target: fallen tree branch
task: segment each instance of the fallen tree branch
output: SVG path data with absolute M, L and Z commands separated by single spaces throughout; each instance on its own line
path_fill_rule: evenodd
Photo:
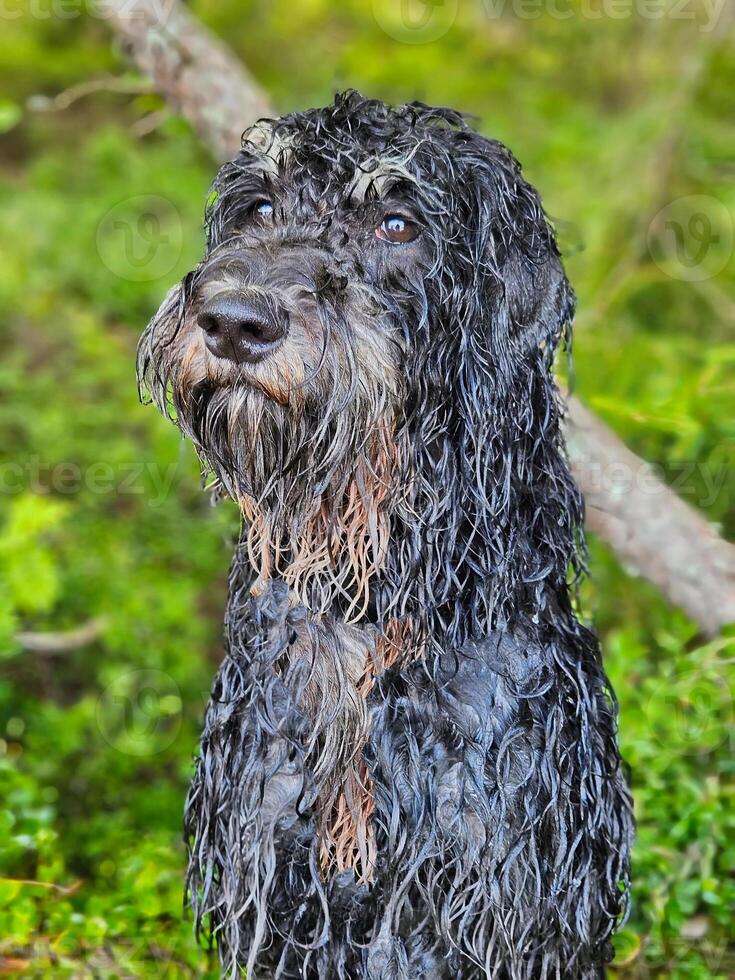
M 633 454 L 611 430 L 574 397 L 568 403 L 566 438 L 574 475 L 585 495 L 587 526 L 608 544 L 628 570 L 651 581 L 671 603 L 680 607 L 709 635 L 715 635 L 722 626 L 735 621 L 735 546 L 722 539 L 702 515 L 676 495 L 655 474 L 651 465 Z
M 26 104 L 28 109 L 34 112 L 53 112 L 66 110 L 80 100 L 90 95 L 106 92 L 126 95 L 147 93 L 153 90 L 150 82 L 126 76 L 119 77 L 108 75 L 91 79 L 72 86 L 53 97 L 37 94 L 29 97 Z
M 239 148 L 242 131 L 254 120 L 272 113 L 269 101 L 231 50 L 199 23 L 178 0 L 114 0 L 108 6 L 109 15 L 126 53 L 143 73 L 150 78 L 173 112 L 186 118 L 219 162 L 226 160 Z
M 655 584 L 670 602 L 682 608 L 707 635 L 714 635 L 724 625 L 735 620 L 735 547 L 719 537 L 701 514 L 680 499 L 652 473 L 650 466 L 630 452 L 614 433 L 575 399 L 569 399 L 566 432 L 572 470 L 587 500 L 588 526 L 611 546 L 625 567 Z M 239 148 L 242 131 L 257 118 L 274 114 L 268 99 L 232 52 L 193 18 L 178 0 L 111 0 L 110 15 L 126 51 L 144 73 L 148 75 L 174 111 L 187 118 L 218 161 L 228 159 Z
M 25 651 L 43 655 L 56 655 L 65 653 L 93 643 L 102 635 L 105 625 L 105 619 L 101 617 L 89 621 L 72 630 L 61 632 L 19 632 L 15 638 L 17 642 Z

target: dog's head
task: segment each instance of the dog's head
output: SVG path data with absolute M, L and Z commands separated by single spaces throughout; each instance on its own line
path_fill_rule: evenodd
M 516 379 L 547 371 L 558 340 L 572 313 L 572 296 L 536 192 L 521 178 L 519 165 L 504 145 L 481 137 L 456 112 L 414 104 L 396 108 L 348 92 L 331 106 L 258 123 L 244 135 L 242 150 L 216 177 L 206 213 L 208 240 L 204 261 L 170 293 L 140 342 L 140 378 L 161 408 L 169 409 L 225 489 L 239 500 L 256 528 L 257 561 L 264 576 L 285 564 L 295 576 L 327 569 L 331 590 L 365 593 L 367 579 L 385 562 L 391 515 L 400 505 L 419 525 L 456 523 L 459 505 L 470 528 L 487 519 L 494 498 L 485 482 L 499 478 L 491 459 L 489 472 L 478 473 L 479 457 L 492 450 L 508 411 L 528 430 L 530 417 L 547 411 L 532 389 L 517 404 Z M 456 526 L 448 532 L 468 541 Z

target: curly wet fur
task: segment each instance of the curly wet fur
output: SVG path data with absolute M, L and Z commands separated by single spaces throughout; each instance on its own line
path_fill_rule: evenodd
M 190 855 L 188 886 L 197 922 L 216 941 L 227 976 L 246 966 L 249 977 L 559 980 L 602 978 L 611 934 L 627 908 L 631 810 L 616 744 L 616 710 L 594 635 L 576 619 L 568 583 L 582 573 L 582 503 L 567 466 L 560 430 L 561 405 L 551 372 L 555 350 L 569 329 L 575 303 L 539 200 L 507 148 L 474 132 L 457 112 L 414 104 L 394 109 L 348 92 L 328 107 L 260 123 L 244 136 L 243 152 L 219 172 L 207 212 L 208 246 L 204 261 L 168 297 L 141 340 L 138 366 L 143 385 L 194 442 L 217 487 L 240 501 L 245 523 L 231 573 L 224 660 L 215 682 L 185 816 Z M 211 291 L 234 287 L 261 294 L 290 325 L 287 340 L 266 363 L 242 369 L 207 354 L 195 316 Z M 391 208 L 413 216 L 423 230 L 415 245 L 392 247 L 376 241 L 374 228 Z M 272 225 L 253 221 L 253 205 L 266 197 L 275 205 Z

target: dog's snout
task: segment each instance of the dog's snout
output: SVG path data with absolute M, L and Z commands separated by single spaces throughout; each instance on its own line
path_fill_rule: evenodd
M 261 360 L 274 350 L 285 336 L 288 328 L 287 314 L 281 310 L 264 294 L 228 290 L 219 293 L 206 303 L 199 313 L 197 319 L 199 325 L 204 332 L 206 347 L 213 355 L 239 363 L 248 362 L 252 363 Z

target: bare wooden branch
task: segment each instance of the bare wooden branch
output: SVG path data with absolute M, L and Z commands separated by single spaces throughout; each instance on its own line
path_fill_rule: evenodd
M 654 583 L 671 603 L 681 607 L 707 635 L 714 635 L 722 626 L 735 620 L 735 547 L 720 538 L 702 515 L 679 498 L 595 416 L 573 397 L 568 403 L 567 434 L 570 463 L 587 501 L 588 526 L 611 546 L 626 568 Z M 174 111 L 189 119 L 205 144 L 220 162 L 238 150 L 241 132 L 258 117 L 273 114 L 268 99 L 231 51 L 195 20 L 177 0 L 112 0 L 113 23 L 138 68 L 148 75 Z
M 150 80 L 146 80 L 124 76 L 120 77 L 107 75 L 90 79 L 74 85 L 52 97 L 39 94 L 32 95 L 27 101 L 27 108 L 34 112 L 53 112 L 66 110 L 80 100 L 94 94 L 102 92 L 108 92 L 125 95 L 146 93 L 154 90 Z
M 671 603 L 680 607 L 709 635 L 715 635 L 724 625 L 735 621 L 735 546 L 723 540 L 701 514 L 677 496 L 656 475 L 652 467 L 629 450 L 610 429 L 576 399 L 572 397 L 568 403 L 566 437 L 572 470 L 586 498 L 587 526 L 610 546 L 627 569 L 650 580 Z
M 105 619 L 101 617 L 89 621 L 74 629 L 64 632 L 19 632 L 16 636 L 16 640 L 21 647 L 28 652 L 44 655 L 59 655 L 89 645 L 101 637 L 105 626 Z
M 227 47 L 195 20 L 178 0 L 114 0 L 105 6 L 125 51 L 165 98 L 173 112 L 188 119 L 204 143 L 219 161 L 227 159 L 239 148 L 241 134 L 246 127 L 261 116 L 273 114 L 269 102 L 242 64 Z

